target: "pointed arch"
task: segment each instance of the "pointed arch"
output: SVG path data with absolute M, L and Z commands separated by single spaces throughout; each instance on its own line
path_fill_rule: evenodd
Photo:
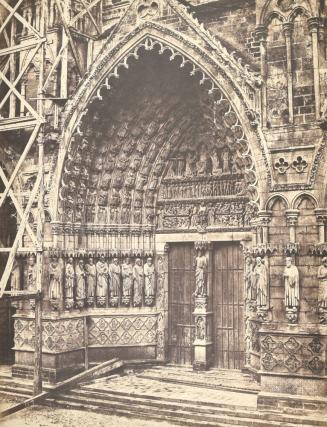
M 141 25 L 131 32 L 114 46 L 108 45 L 96 61 L 87 76 L 80 84 L 76 94 L 67 104 L 64 116 L 63 130 L 60 140 L 60 147 L 56 170 L 52 184 L 50 201 L 51 199 L 53 204 L 51 208 L 53 220 L 58 219 L 58 199 L 60 184 L 65 162 L 69 155 L 70 146 L 74 143 L 74 133 L 79 134 L 83 117 L 87 114 L 88 108 L 95 100 L 101 100 L 103 90 L 111 90 L 110 80 L 119 78 L 120 67 L 129 68 L 129 62 L 131 58 L 138 59 L 138 49 L 152 50 L 159 47 L 159 54 L 169 50 L 171 61 L 180 56 L 181 67 L 187 66 L 191 68 L 190 74 L 199 75 L 199 83 L 204 86 L 216 102 L 226 102 L 235 113 L 236 120 L 233 126 L 238 126 L 243 132 L 241 138 L 247 141 L 248 147 L 245 154 L 253 163 L 253 173 L 256 177 L 252 180 L 253 186 L 257 187 L 259 204 L 262 204 L 271 184 L 269 157 L 264 138 L 256 120 L 256 115 L 251 109 L 244 94 L 237 83 L 237 76 L 228 73 L 218 57 L 214 59 L 210 53 L 203 48 L 194 44 L 183 35 L 154 22 L 146 22 Z

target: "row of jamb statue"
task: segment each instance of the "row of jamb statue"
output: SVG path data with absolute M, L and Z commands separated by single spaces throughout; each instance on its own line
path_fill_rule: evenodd
M 269 283 L 269 276 L 267 267 L 265 264 L 263 259 L 259 256 L 253 261 L 252 257 L 248 256 L 245 262 L 245 279 L 246 299 L 248 303 L 255 303 L 257 310 L 265 310 L 269 308 L 269 297 L 268 293 Z M 284 301 L 288 319 L 294 323 L 297 319 L 297 312 L 300 304 L 299 281 L 299 270 L 293 263 L 292 257 L 286 257 L 286 264 L 283 275 L 284 281 Z
M 247 301 L 256 303 L 257 308 L 261 308 L 268 307 L 268 272 L 263 260 L 261 257 L 256 257 L 254 264 L 251 257 L 247 257 L 245 265 L 245 284 Z M 293 263 L 292 257 L 286 257 L 286 264 L 283 275 L 284 279 L 285 293 L 284 301 L 288 319 L 294 324 L 297 319 L 297 313 L 300 303 L 300 281 L 298 268 Z M 323 257 L 317 272 L 317 278 L 319 282 L 317 301 L 317 311 L 319 315 L 321 323 L 327 323 L 327 257 Z
M 126 257 L 121 265 L 117 257 L 108 264 L 103 253 L 95 264 L 93 257 L 89 257 L 86 264 L 82 258 L 78 259 L 74 267 L 74 258 L 69 257 L 63 267 L 63 261 L 56 256 L 52 256 L 49 266 L 49 283 L 48 294 L 50 302 L 53 308 L 57 310 L 63 295 L 65 308 L 69 310 L 75 307 L 79 308 L 97 305 L 101 307 L 105 306 L 108 297 L 109 305 L 116 308 L 121 300 L 122 305 L 129 306 L 132 301 L 134 307 L 144 304 L 148 306 L 153 305 L 155 297 L 155 270 L 152 258 L 148 257 L 144 266 L 141 258 L 136 258 L 133 266 L 130 258 Z M 36 286 L 36 268 L 35 257 L 31 256 L 28 260 L 28 265 L 25 274 L 25 287 L 32 292 Z

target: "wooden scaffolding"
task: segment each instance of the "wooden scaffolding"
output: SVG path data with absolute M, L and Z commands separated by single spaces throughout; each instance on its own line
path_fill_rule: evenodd
M 68 97 L 68 62 L 70 58 L 75 62 L 80 78 L 84 75 L 86 67 L 75 44 L 76 36 L 82 37 L 88 41 L 101 34 L 101 21 L 102 0 L 0 0 L 0 135 L 19 135 L 19 130 L 28 130 L 28 137 L 17 162 L 10 175 L 0 161 L 0 176 L 4 189 L 0 196 L 0 209 L 8 199 L 14 207 L 18 224 L 13 244 L 9 247 L 0 247 L 0 252 L 7 255 L 6 265 L 0 281 L 0 298 L 35 300 L 35 355 L 34 378 L 34 395 L 39 394 L 42 390 L 42 288 L 44 211 L 44 149 L 47 121 L 45 110 L 45 103 L 51 104 L 55 111 L 54 125 L 59 130 L 60 126 L 59 122 L 60 112 Z M 17 253 L 35 253 L 37 274 L 36 287 L 33 291 L 9 289 L 9 281 Z M 28 198 L 24 203 L 15 189 L 14 182 L 18 178 L 23 164 L 32 149 L 37 152 L 38 173 Z M 39 64 L 37 76 L 37 98 L 28 99 L 22 82 L 30 65 L 36 58 Z M 61 35 L 59 48 L 54 51 L 49 35 L 49 27 L 55 21 Z M 48 96 L 47 86 L 55 73 L 60 73 L 60 83 L 57 96 Z M 37 203 L 36 227 L 31 227 L 29 220 L 31 209 Z M 81 24 L 86 18 L 92 29 L 89 33 L 82 30 L 86 26 Z M 52 57 L 51 68 L 47 67 L 46 57 Z M 28 235 L 28 248 L 24 242 L 23 235 Z

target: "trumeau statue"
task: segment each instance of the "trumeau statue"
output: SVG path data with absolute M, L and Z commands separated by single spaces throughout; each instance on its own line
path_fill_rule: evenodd
M 317 276 L 319 280 L 318 299 L 318 305 L 320 308 L 327 309 L 327 257 L 322 258 L 322 263 L 318 270 L 318 272 Z
M 144 272 L 141 259 L 137 258 L 135 261 L 135 264 L 133 268 L 133 288 L 134 292 L 133 305 L 137 306 L 141 305 L 142 301 L 142 294 L 144 278 Z
M 284 274 L 283 274 L 285 282 L 285 308 L 299 308 L 299 272 L 296 266 L 292 264 L 292 258 L 287 256 L 286 261 L 286 265 L 284 270 Z
M 145 303 L 148 305 L 152 305 L 154 299 L 155 285 L 155 271 L 152 259 L 150 256 L 147 260 L 146 264 L 144 266 L 144 283 L 145 299 Z
M 62 267 L 59 262 L 58 258 L 55 255 L 51 260 L 49 266 L 49 299 L 52 300 L 56 300 L 61 298 L 62 292 L 62 276 L 63 272 Z
M 253 272 L 253 282 L 252 286 L 256 287 L 256 298 L 258 307 L 267 307 L 268 303 L 268 274 L 267 269 L 261 257 L 257 257 Z
M 195 282 L 196 288 L 194 294 L 197 297 L 205 297 L 207 293 L 207 272 L 208 262 L 203 250 L 199 250 L 197 256 L 195 260 Z

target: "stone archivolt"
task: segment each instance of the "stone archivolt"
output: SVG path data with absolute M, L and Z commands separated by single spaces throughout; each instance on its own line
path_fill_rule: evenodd
M 157 72 L 142 74 L 142 65 L 133 61 L 132 66 L 134 73 L 129 72 L 127 80 L 123 75 L 119 84 L 109 83 L 110 74 L 103 84 L 109 91 L 98 90 L 97 96 L 86 111 L 72 139 L 62 175 L 60 194 L 62 222 L 156 226 L 163 229 L 210 227 L 242 227 L 249 224 L 251 218 L 255 213 L 258 200 L 256 172 L 248 143 L 237 116 L 223 94 L 206 75 L 187 60 L 155 41 L 149 38 L 135 50 L 134 57 L 142 56 L 143 62 Z M 123 98 L 126 108 L 116 111 L 115 106 Z M 145 54 L 150 50 L 156 51 L 163 56 Z M 185 69 L 191 76 L 177 70 L 177 66 Z M 170 54 L 170 67 L 166 51 Z M 197 86 L 198 80 L 205 90 Z M 180 211 L 174 216 L 173 211 Z

